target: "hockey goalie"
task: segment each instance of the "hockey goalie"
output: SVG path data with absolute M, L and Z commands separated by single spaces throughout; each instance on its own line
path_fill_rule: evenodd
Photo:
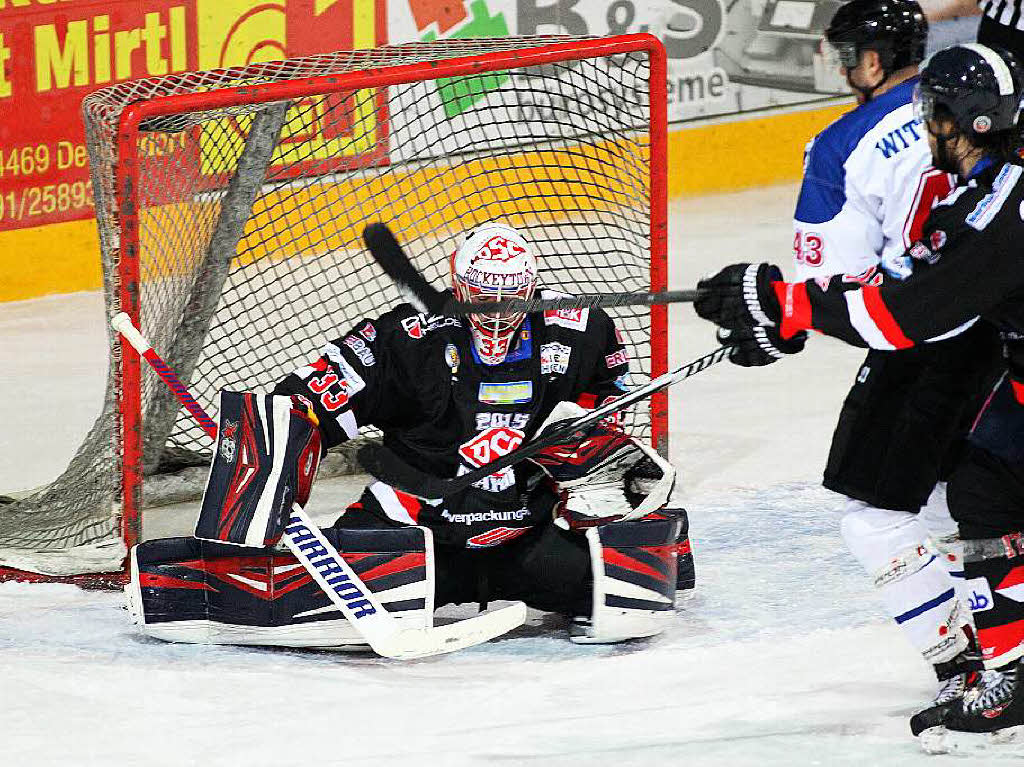
M 172 641 L 323 647 L 360 646 L 361 639 L 289 551 L 275 547 L 285 521 L 278 511 L 291 501 L 304 504 L 322 451 L 356 436 L 362 426 L 380 429 L 385 445 L 420 470 L 448 479 L 488 464 L 554 424 L 620 396 L 630 361 L 611 318 L 600 309 L 455 317 L 423 315 L 406 303 L 378 317 L 363 319 L 338 339 L 327 343 L 319 357 L 280 380 L 271 395 L 221 392 L 220 434 L 194 538 L 152 540 L 133 549 L 129 609 L 146 634 Z M 435 607 L 517 599 L 536 609 L 568 616 L 570 639 L 583 643 L 616 642 L 661 633 L 673 614 L 677 589 L 693 588 L 694 578 L 684 510 L 666 508 L 675 477 L 672 467 L 649 447 L 628 436 L 612 418 L 592 427 L 582 441 L 548 447 L 531 459 L 498 471 L 449 499 L 420 498 L 374 480 L 324 533 L 392 617 L 410 626 L 431 626 Z M 469 232 L 451 258 L 453 289 L 460 301 L 532 297 L 539 289 L 534 248 L 518 230 L 491 222 Z

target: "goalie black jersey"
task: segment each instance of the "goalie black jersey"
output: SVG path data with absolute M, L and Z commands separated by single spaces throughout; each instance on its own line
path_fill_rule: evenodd
M 275 392 L 303 394 L 316 408 L 326 448 L 356 436 L 361 427 L 375 426 L 383 432 L 383 443 L 413 466 L 440 477 L 451 478 L 481 466 L 513 450 L 534 435 L 558 402 L 568 399 L 588 408 L 598 406 L 623 393 L 629 358 L 610 316 L 598 308 L 528 314 L 504 363 L 484 366 L 476 356 L 468 323 L 461 318 L 423 315 L 406 303 L 377 318 L 360 320 L 349 333 L 327 344 L 318 360 L 295 371 L 280 383 Z M 527 461 L 494 473 L 458 495 L 441 501 L 422 501 L 380 482 L 371 483 L 359 501 L 366 511 L 394 522 L 429 526 L 439 544 L 479 547 L 496 545 L 519 536 L 536 524 L 550 521 L 557 493 L 535 465 Z

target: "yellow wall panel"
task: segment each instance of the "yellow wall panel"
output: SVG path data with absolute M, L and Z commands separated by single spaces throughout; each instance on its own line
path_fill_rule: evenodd
M 311 248 L 335 247 L 358 239 L 356 228 L 374 217 L 370 213 L 348 225 L 331 213 L 341 205 L 361 204 L 366 211 L 374 211 L 373 197 L 410 200 L 408 209 L 395 213 L 398 226 L 426 233 L 442 218 L 451 222 L 453 215 L 469 219 L 473 211 L 458 201 L 464 192 L 474 191 L 479 203 L 502 208 L 494 213 L 514 219 L 516 213 L 538 212 L 536 199 L 516 203 L 512 210 L 487 188 L 514 177 L 516 183 L 551 195 L 544 208 L 555 211 L 567 208 L 594 209 L 623 203 L 632 194 L 625 168 L 611 170 L 597 159 L 604 153 L 601 147 L 575 148 L 571 173 L 562 171 L 570 164 L 559 160 L 560 150 L 531 153 L 529 170 L 520 165 L 513 171 L 506 158 L 483 160 L 438 174 L 437 170 L 390 174 L 386 182 L 357 179 L 318 187 L 296 194 L 295 188 L 263 198 L 268 205 L 255 213 L 246 230 L 265 224 L 267 216 L 282 217 L 275 225 L 276 230 L 316 217 L 320 228 L 315 241 L 299 234 L 290 247 L 275 254 L 284 257 Z M 808 139 L 850 108 L 849 105 L 677 128 L 669 133 L 669 197 L 730 191 L 796 180 L 801 176 L 803 148 Z M 0 302 L 51 294 L 96 289 L 101 286 L 98 240 L 94 221 L 78 221 L 0 233 Z M 244 236 L 239 250 L 245 255 L 247 242 Z M 167 206 L 151 213 L 168 215 Z M 292 233 L 301 233 L 305 227 L 294 226 Z M 254 251 L 243 259 L 265 255 Z

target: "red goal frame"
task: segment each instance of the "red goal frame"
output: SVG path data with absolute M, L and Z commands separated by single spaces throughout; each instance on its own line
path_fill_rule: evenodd
M 140 327 L 140 230 L 137 212 L 139 188 L 135 178 L 142 167 L 138 137 L 143 120 L 178 113 L 266 103 L 458 76 L 480 74 L 516 67 L 645 51 L 650 61 L 650 145 L 649 170 L 651 267 L 650 287 L 653 292 L 667 290 L 667 130 L 666 55 L 660 39 L 648 34 L 635 34 L 586 41 L 556 42 L 539 47 L 461 57 L 435 62 L 407 64 L 272 83 L 225 88 L 203 93 L 162 96 L 128 105 L 120 115 L 116 137 L 118 162 L 115 180 L 115 192 L 120 218 L 120 305 Z M 122 536 L 128 548 L 140 540 L 142 483 L 141 364 L 139 353 L 121 339 L 122 374 L 119 405 L 122 428 Z M 668 370 L 667 306 L 651 307 L 651 378 L 664 374 Z M 650 408 L 652 442 L 664 455 L 668 448 L 668 399 L 666 391 L 653 395 Z

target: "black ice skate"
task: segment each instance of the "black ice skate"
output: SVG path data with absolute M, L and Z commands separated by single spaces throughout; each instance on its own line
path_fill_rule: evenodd
M 912 733 L 916 736 L 928 728 L 942 725 L 949 710 L 959 705 L 967 689 L 976 682 L 984 668 L 973 633 L 968 627 L 963 628 L 969 639 L 968 647 L 951 660 L 933 665 L 940 686 L 930 706 L 913 716 L 910 721 Z
M 927 753 L 942 754 L 969 754 L 995 747 L 1002 751 L 1024 749 L 1024 672 L 1019 661 L 995 670 L 983 671 L 965 691 L 959 701 L 935 706 L 916 715 L 911 722 L 912 729 L 920 738 L 922 747 Z

